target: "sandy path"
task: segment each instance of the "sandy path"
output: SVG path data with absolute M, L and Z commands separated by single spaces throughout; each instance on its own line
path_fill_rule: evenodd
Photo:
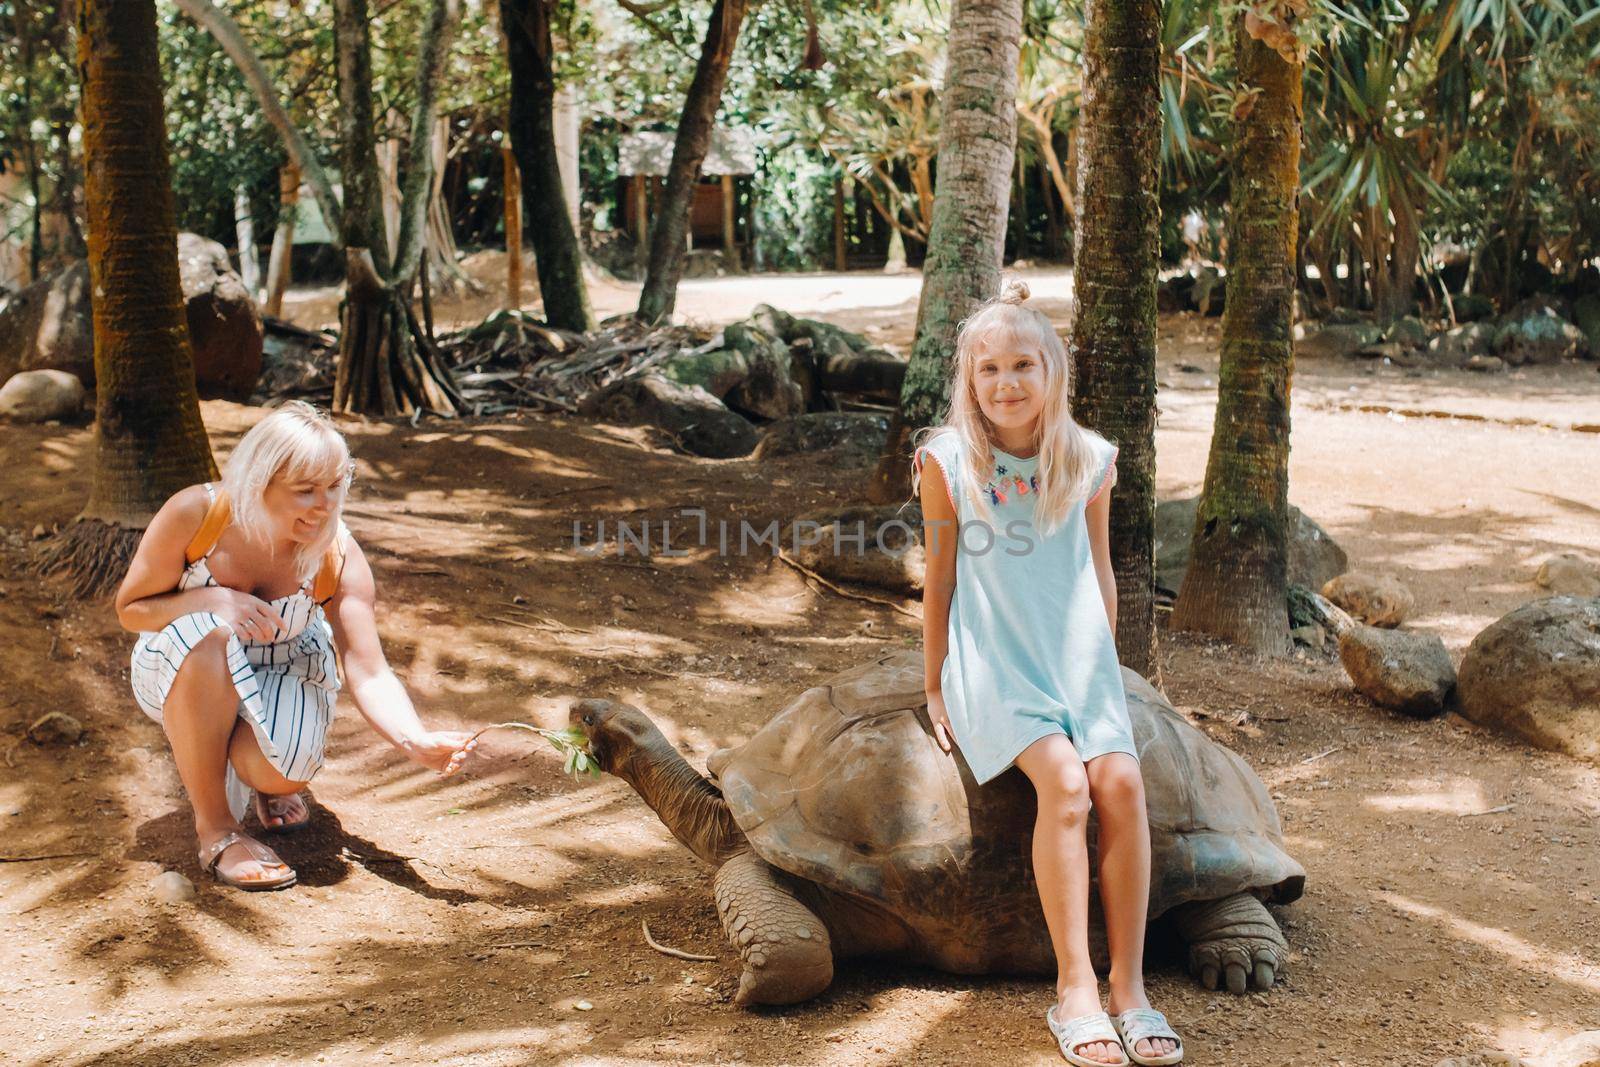
M 471 774 L 445 783 L 400 761 L 346 708 L 317 784 L 316 827 L 282 847 L 304 883 L 288 894 L 241 895 L 199 880 L 178 784 L 158 730 L 136 712 L 126 688 L 128 641 L 102 606 L 63 603 L 22 570 L 32 527 L 68 518 L 87 493 L 86 428 L 8 428 L 0 439 L 0 635 L 10 647 L 0 698 L 0 856 L 2 1059 L 23 1064 L 328 1063 L 575 1064 L 1059 1064 L 1042 1023 L 1046 983 L 852 963 L 816 1003 L 754 1014 L 730 1005 L 735 971 L 717 925 L 706 874 L 619 781 L 569 782 L 545 747 L 510 736 Z M 1151 993 L 1189 1037 L 1191 1065 L 1431 1064 L 1444 1055 L 1491 1047 L 1524 1054 L 1600 1021 L 1600 769 L 1484 736 L 1452 716 L 1419 724 L 1374 710 L 1351 692 L 1336 665 L 1296 660 L 1262 667 L 1192 642 L 1167 641 L 1163 677 L 1176 704 L 1243 718 L 1204 724 L 1256 766 L 1279 802 L 1291 848 L 1310 872 L 1305 899 L 1280 911 L 1295 961 L 1275 991 L 1238 999 L 1199 990 L 1172 959 L 1152 959 Z M 692 504 L 759 524 L 853 497 L 861 473 L 805 462 L 702 461 L 651 448 L 639 432 L 562 419 L 488 419 L 469 424 L 347 424 L 362 470 L 349 521 L 375 561 L 387 649 L 429 717 L 443 724 L 518 718 L 559 726 L 572 696 L 604 692 L 646 707 L 694 761 L 745 737 L 793 692 L 886 647 L 862 628 L 912 643 L 916 625 L 882 609 L 813 592 L 769 558 L 582 561 L 568 552 L 573 518 L 668 516 Z M 1335 534 L 1358 566 L 1394 569 L 1418 595 L 1418 627 L 1438 631 L 1457 654 L 1478 628 L 1536 592 L 1526 578 L 1545 553 L 1568 548 L 1600 555 L 1594 434 L 1524 424 L 1600 424 L 1600 376 L 1586 365 L 1494 378 L 1305 364 L 1296 379 L 1291 498 Z M 1215 384 L 1214 324 L 1164 320 L 1159 483 L 1163 494 L 1192 491 L 1202 477 Z M 736 318 L 761 299 L 903 339 L 915 306 L 901 278 L 691 282 L 683 302 Z M 35 716 L 58 708 L 87 722 L 84 744 L 65 750 L 12 743 Z M 198 901 L 173 907 L 153 901 L 147 882 L 166 867 L 198 879 Z M 210 402 L 205 415 L 220 454 L 260 412 Z M 697 965 L 656 955 L 638 935 L 641 918 L 662 942 L 720 957 Z M 1491 420 L 1412 418 L 1341 409 L 1346 404 L 1450 410 Z M 848 310 L 825 306 L 859 283 L 884 303 Z

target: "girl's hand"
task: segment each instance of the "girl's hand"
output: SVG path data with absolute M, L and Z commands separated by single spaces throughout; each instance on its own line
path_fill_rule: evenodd
M 952 750 L 952 738 L 947 710 L 941 693 L 928 694 L 928 712 L 933 725 L 935 738 L 943 751 L 949 754 Z
M 287 625 L 281 616 L 270 608 L 268 603 L 250 594 L 241 591 L 223 588 L 212 589 L 216 601 L 210 610 L 225 622 L 240 638 L 260 642 L 271 642 L 287 631 Z
M 402 749 L 413 761 L 437 771 L 446 776 L 455 773 L 466 759 L 476 748 L 478 743 L 473 734 L 462 731 L 427 731 L 401 744 Z

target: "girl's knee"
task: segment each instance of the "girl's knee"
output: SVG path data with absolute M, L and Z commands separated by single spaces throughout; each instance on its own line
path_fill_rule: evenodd
M 1062 763 L 1054 766 L 1036 782 L 1040 810 L 1070 824 L 1084 823 L 1087 819 L 1092 805 L 1089 784 L 1081 764 Z
M 1113 753 L 1099 760 L 1089 773 L 1090 787 L 1095 805 L 1103 809 L 1144 809 L 1145 790 L 1138 762 L 1125 754 Z

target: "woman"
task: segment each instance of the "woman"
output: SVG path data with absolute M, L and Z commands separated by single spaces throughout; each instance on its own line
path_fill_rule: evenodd
M 363 553 L 340 518 L 353 469 L 347 444 L 328 419 L 308 404 L 293 401 L 264 418 L 242 438 L 227 464 L 221 484 L 192 485 L 169 498 L 148 527 L 115 600 L 120 623 L 140 635 L 132 656 L 132 687 L 142 710 L 163 725 L 194 814 L 201 866 L 226 884 L 253 891 L 293 886 L 297 875 L 267 846 L 244 833 L 240 821 L 254 789 L 256 814 L 266 832 L 283 833 L 305 826 L 310 814 L 300 793 L 320 767 L 336 693 L 341 687 L 339 663 L 357 708 L 376 731 L 417 763 L 449 775 L 477 745 L 466 732 L 426 730 L 381 649 L 374 616 L 374 578 Z

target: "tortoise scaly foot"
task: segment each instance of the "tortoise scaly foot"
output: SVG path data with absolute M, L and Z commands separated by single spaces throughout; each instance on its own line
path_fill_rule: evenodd
M 781 875 L 753 853 L 746 851 L 729 860 L 717 871 L 713 885 L 716 905 L 726 934 L 740 953 L 744 966 L 735 1000 L 737 1004 L 792 1004 L 812 998 L 827 988 L 834 974 L 830 935 L 821 920 L 795 896 Z

